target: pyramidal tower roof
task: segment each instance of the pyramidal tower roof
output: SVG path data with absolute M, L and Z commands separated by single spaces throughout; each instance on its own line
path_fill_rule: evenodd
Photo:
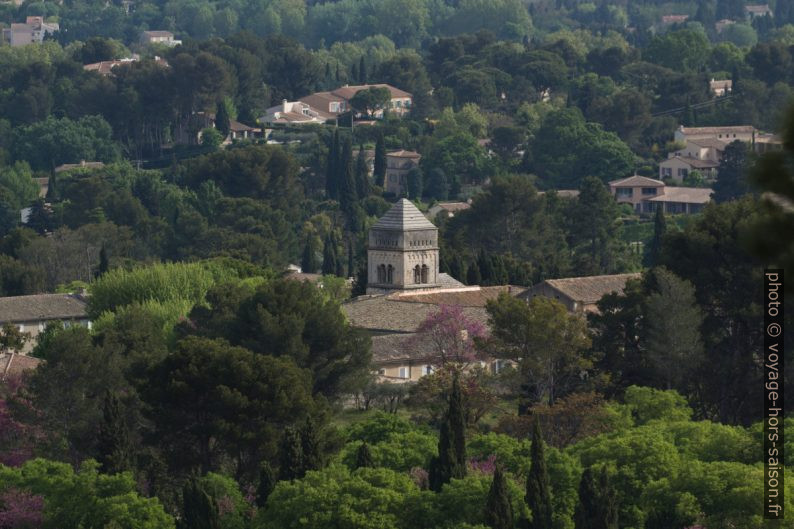
M 373 229 L 396 231 L 425 230 L 428 229 L 437 229 L 416 207 L 413 203 L 408 200 L 403 198 L 396 203 L 384 216 L 379 219 L 373 227 Z

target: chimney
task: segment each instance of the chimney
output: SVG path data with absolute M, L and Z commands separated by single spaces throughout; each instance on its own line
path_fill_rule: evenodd
M 289 112 L 289 108 L 288 101 L 287 99 L 283 99 L 282 102 L 282 112 L 285 113 Z

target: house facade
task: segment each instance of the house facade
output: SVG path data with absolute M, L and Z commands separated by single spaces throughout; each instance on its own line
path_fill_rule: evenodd
M 619 204 L 630 204 L 637 213 L 654 213 L 658 207 L 662 207 L 665 213 L 676 214 L 691 214 L 700 212 L 705 205 L 710 202 L 713 191 L 709 188 L 674 187 L 665 185 L 662 181 L 636 175 L 623 179 L 609 182 L 610 191 Z
M 37 337 L 46 327 L 49 322 L 61 321 L 67 326 L 78 325 L 90 328 L 91 323 L 88 317 L 86 301 L 80 296 L 69 294 L 40 294 L 26 296 L 4 297 L 0 298 L 0 325 L 11 324 L 18 328 L 20 332 L 28 334 L 30 337 L 20 353 L 27 354 L 35 345 Z
M 387 161 L 385 179 L 385 191 L 398 196 L 405 194 L 407 187 L 407 175 L 413 169 L 419 166 L 421 155 L 413 151 L 400 150 L 387 153 L 386 157 Z
M 174 38 L 174 34 L 170 31 L 158 30 L 152 30 L 148 31 L 142 31 L 140 39 L 141 44 L 146 45 L 157 44 L 172 47 L 182 44 L 182 41 Z
M 659 164 L 659 179 L 671 179 L 678 182 L 683 182 L 689 175 L 693 171 L 698 171 L 705 177 L 711 179 L 715 179 L 717 175 L 717 170 L 720 163 L 691 157 L 674 155 Z
M 268 108 L 265 115 L 258 120 L 265 125 L 293 125 L 316 124 L 323 124 L 329 119 L 333 119 L 334 115 L 314 108 L 308 103 L 301 101 L 297 101 L 291 102 L 284 99 L 281 104 Z
M 25 23 L 12 23 L 9 28 L 2 29 L 3 40 L 10 45 L 17 47 L 37 43 L 41 43 L 48 34 L 51 35 L 59 30 L 59 23 L 46 23 L 43 17 L 39 16 L 28 16 Z
M 732 92 L 732 80 L 728 79 L 716 80 L 712 78 L 709 84 L 710 91 L 713 95 L 717 97 L 721 97 L 726 95 Z
M 754 134 L 758 131 L 752 126 L 746 125 L 744 126 L 704 127 L 688 127 L 680 126 L 674 133 L 674 141 L 681 143 L 685 143 L 690 140 L 700 140 L 717 139 L 729 143 L 736 140 L 744 141 L 749 143 L 753 141 Z
M 656 196 L 664 192 L 665 184 L 661 181 L 637 175 L 623 179 L 609 182 L 610 191 L 619 204 L 630 204 L 634 210 L 640 212 L 643 201 Z
M 385 88 L 390 92 L 389 112 L 401 116 L 406 114 L 410 111 L 412 104 L 412 95 L 409 93 L 387 84 L 367 84 L 363 85 L 346 85 L 331 91 L 319 92 L 303 97 L 299 100 L 320 112 L 335 117 L 351 110 L 350 100 L 360 91 L 372 88 Z M 382 116 L 382 112 L 377 112 L 376 117 Z

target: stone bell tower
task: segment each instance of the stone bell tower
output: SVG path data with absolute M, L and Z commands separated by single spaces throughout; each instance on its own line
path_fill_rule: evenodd
M 370 229 L 368 239 L 368 277 L 367 294 L 385 293 L 390 291 L 434 288 L 439 286 L 439 263 L 438 228 L 434 225 L 407 199 L 401 199 Z

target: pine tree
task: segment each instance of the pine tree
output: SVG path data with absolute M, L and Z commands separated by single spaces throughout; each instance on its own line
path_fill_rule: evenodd
M 602 470 L 597 477 L 592 468 L 588 468 L 584 471 L 580 480 L 578 500 L 574 515 L 575 529 L 618 529 L 618 514 L 617 495 L 615 489 L 611 485 L 606 467 L 602 467 Z
M 370 194 L 369 171 L 366 159 L 365 151 L 362 144 L 360 145 L 356 161 L 356 165 L 355 172 L 357 192 L 358 197 L 363 199 Z
M 352 143 L 349 137 L 345 139 L 340 159 L 339 176 L 339 200 L 343 211 L 349 212 L 357 200 L 357 189 L 353 163 L 352 148 Z
M 502 466 L 497 464 L 494 472 L 493 479 L 488 496 L 485 511 L 485 524 L 493 529 L 514 529 L 513 512 L 507 489 L 507 482 L 501 467 Z
M 99 427 L 98 442 L 99 459 L 104 473 L 113 474 L 131 469 L 131 460 L 132 446 L 129 429 L 122 413 L 120 401 L 117 396 L 108 391 L 105 396 L 103 407 L 103 417 Z
M 331 232 L 326 238 L 323 250 L 323 259 L 321 271 L 323 275 L 336 275 L 337 267 L 337 247 L 335 238 Z
M 207 493 L 196 479 L 192 479 L 185 486 L 183 490 L 183 510 L 182 527 L 185 529 L 220 529 L 220 522 L 217 504 L 213 498 Z
M 291 426 L 285 429 L 280 449 L 280 457 L 279 480 L 291 480 L 303 478 L 304 473 L 303 450 L 301 437 L 299 432 Z
M 309 235 L 306 240 L 301 260 L 301 270 L 305 273 L 315 273 L 318 268 L 316 253 L 315 241 L 313 236 Z
M 372 457 L 368 444 L 364 441 L 359 447 L 357 451 L 356 456 L 355 468 L 371 468 L 375 466 Z
M 552 529 L 552 511 L 550 489 L 550 484 L 544 452 L 544 443 L 542 439 L 539 422 L 536 420 L 533 426 L 531 452 L 531 466 L 527 479 L 525 500 L 532 513 L 532 519 L 528 525 L 528 529 Z
M 335 129 L 332 137 L 327 160 L 326 171 L 326 192 L 329 199 L 338 199 L 339 191 L 339 172 L 340 142 L 338 129 Z
M 385 183 L 386 163 L 387 163 L 386 156 L 385 140 L 382 131 L 379 131 L 377 136 L 375 149 L 374 168 L 373 172 L 376 184 L 381 187 L 384 187 Z
M 449 408 L 441 425 L 438 446 L 439 455 L 431 460 L 429 471 L 429 483 L 431 490 L 438 492 L 452 479 L 463 479 L 466 475 L 465 419 L 462 398 L 462 394 L 458 376 L 456 372 L 453 379 L 449 400 Z
M 257 507 L 262 508 L 265 506 L 268 498 L 274 489 L 277 482 L 276 476 L 270 464 L 266 461 L 261 464 L 260 469 L 259 479 L 256 492 L 256 502 Z
M 302 474 L 310 470 L 318 470 L 323 467 L 323 463 L 320 434 L 314 420 L 309 416 L 300 430 L 300 434 L 302 453 Z
M 223 101 L 219 101 L 216 106 L 215 123 L 215 127 L 222 136 L 224 140 L 228 137 L 231 131 L 230 126 L 230 117 L 226 105 Z
M 367 84 L 367 77 L 368 77 L 365 59 L 363 55 L 361 55 L 359 63 L 359 81 L 363 84 Z
M 656 265 L 661 251 L 662 240 L 666 232 L 666 221 L 663 209 L 663 203 L 659 203 L 657 206 L 654 219 L 654 231 L 648 254 L 648 266 L 652 267 Z
M 353 244 L 351 240 L 348 244 L 348 252 L 347 259 L 348 257 L 347 268 L 347 277 L 354 277 L 356 273 L 355 261 L 354 257 Z

